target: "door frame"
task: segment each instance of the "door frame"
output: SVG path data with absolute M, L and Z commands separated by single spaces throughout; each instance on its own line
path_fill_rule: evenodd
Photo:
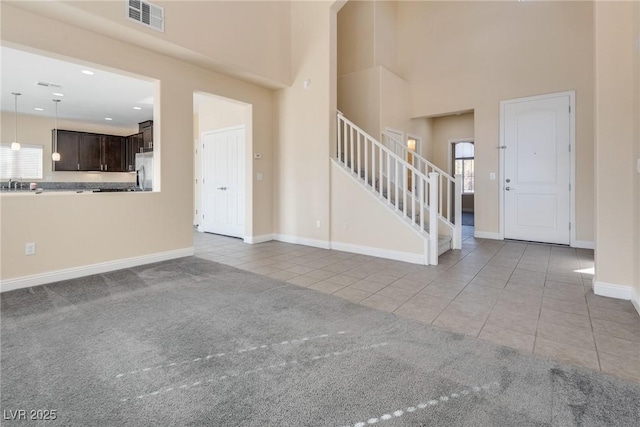
M 244 186 L 244 214 L 244 224 L 243 228 L 242 239 L 246 241 L 247 237 L 247 217 L 248 207 L 246 201 L 248 188 L 246 175 L 247 177 L 247 133 L 245 124 L 208 130 L 200 132 L 200 141 L 204 150 L 204 143 L 205 135 L 220 133 L 231 131 L 240 130 L 244 131 L 244 145 L 245 155 L 242 157 L 243 161 L 243 169 L 244 167 L 243 175 L 245 179 Z M 202 182 L 205 175 L 205 157 L 202 153 L 201 158 L 201 174 L 200 207 L 201 211 L 198 215 L 203 215 L 205 193 L 202 188 L 204 184 Z M 198 228 L 198 232 L 203 232 L 202 227 L 202 221 L 199 221 Z
M 576 158 L 575 149 L 576 121 L 575 90 L 505 100 L 500 101 L 500 142 L 498 147 L 499 151 L 499 172 L 498 176 L 499 182 L 499 233 L 501 241 L 505 239 L 505 226 L 504 181 L 505 159 L 504 149 L 505 145 L 505 107 L 510 104 L 522 102 L 542 100 L 562 96 L 569 96 L 570 112 L 569 118 L 570 126 L 569 130 L 570 134 L 569 142 L 570 148 L 570 172 L 569 176 L 570 184 L 570 222 L 571 226 L 570 233 L 570 247 L 576 247 L 576 224 L 575 220 L 576 190 L 575 180 Z
M 454 176 L 453 163 L 454 158 L 453 157 L 453 148 L 455 144 L 459 143 L 468 142 L 474 144 L 474 163 L 475 161 L 475 137 L 471 137 L 467 138 L 448 139 L 448 154 L 447 173 L 452 176 Z
M 425 157 L 421 155 L 422 142 L 422 138 L 416 135 L 409 133 L 406 134 L 405 146 L 408 148 L 408 139 L 412 139 L 416 141 L 416 148 L 415 153 L 416 153 L 422 157 Z
M 449 175 L 455 178 L 455 171 L 453 166 L 454 158 L 453 152 L 455 144 L 460 143 L 466 142 L 474 144 L 474 164 L 476 166 L 475 145 L 475 137 L 470 137 L 468 138 L 463 138 L 449 139 L 448 142 L 447 168 L 446 171 Z M 452 212 L 453 212 L 455 200 L 452 196 L 451 205 Z M 475 190 L 474 193 L 471 193 L 473 198 L 474 204 L 474 216 L 475 214 Z M 463 197 L 465 193 L 461 192 Z M 475 182 L 475 174 L 474 176 L 474 184 Z M 475 231 L 475 225 L 474 228 Z

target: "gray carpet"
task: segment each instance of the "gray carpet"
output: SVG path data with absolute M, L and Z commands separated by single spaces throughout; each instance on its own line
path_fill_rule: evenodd
M 604 426 L 639 426 L 640 385 L 583 369 L 525 355 L 491 343 L 454 334 L 304 288 L 297 287 L 201 259 L 192 257 L 1 294 L 1 402 L 4 425 L 139 426 L 379 426 Z M 56 420 L 45 422 L 7 420 L 23 409 L 27 417 L 45 415 L 30 410 L 56 410 Z

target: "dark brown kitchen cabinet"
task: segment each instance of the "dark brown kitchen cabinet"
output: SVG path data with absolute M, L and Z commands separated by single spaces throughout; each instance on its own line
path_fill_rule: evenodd
M 129 171 L 135 171 L 135 157 L 136 153 L 140 153 L 143 148 L 143 136 L 141 132 L 137 134 L 131 135 L 126 138 L 126 145 L 125 149 L 126 153 L 126 169 Z
M 58 132 L 58 146 L 57 150 L 60 155 L 60 161 L 53 162 L 53 171 L 78 171 L 79 169 L 78 157 L 79 155 L 78 151 L 81 138 L 81 134 L 77 132 L 59 131 Z M 54 131 L 52 131 L 52 152 L 55 152 L 54 137 Z
M 81 140 L 79 146 L 79 170 L 84 171 L 101 171 L 102 169 L 101 155 L 102 143 L 102 136 L 98 134 L 86 133 L 82 133 Z
M 58 151 L 61 157 L 61 161 L 53 162 L 53 171 L 88 171 L 121 172 L 127 170 L 125 167 L 126 156 L 125 149 L 125 138 L 121 136 L 107 135 L 74 131 L 58 130 Z
M 126 171 L 125 166 L 126 157 L 125 150 L 125 138 L 120 136 L 106 135 L 101 135 L 102 145 L 101 149 L 102 153 L 102 171 L 109 172 L 119 172 Z
M 149 150 L 153 149 L 153 120 L 149 120 L 144 122 L 139 123 L 139 132 L 142 133 L 143 145 L 145 149 Z

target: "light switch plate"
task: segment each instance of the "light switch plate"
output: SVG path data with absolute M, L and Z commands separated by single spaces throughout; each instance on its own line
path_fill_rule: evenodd
M 496 174 L 493 172 L 491 172 L 489 178 L 491 180 L 495 180 L 496 178 Z
M 260 172 L 258 172 L 256 176 L 256 178 L 258 181 L 262 181 L 263 179 L 263 174 Z

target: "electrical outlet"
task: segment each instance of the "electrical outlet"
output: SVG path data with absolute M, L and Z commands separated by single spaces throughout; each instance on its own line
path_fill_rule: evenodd
M 25 248 L 25 255 L 35 255 L 36 253 L 36 244 L 34 243 L 26 243 Z
M 263 173 L 259 172 L 257 174 L 257 179 L 258 181 L 262 181 L 263 179 Z

